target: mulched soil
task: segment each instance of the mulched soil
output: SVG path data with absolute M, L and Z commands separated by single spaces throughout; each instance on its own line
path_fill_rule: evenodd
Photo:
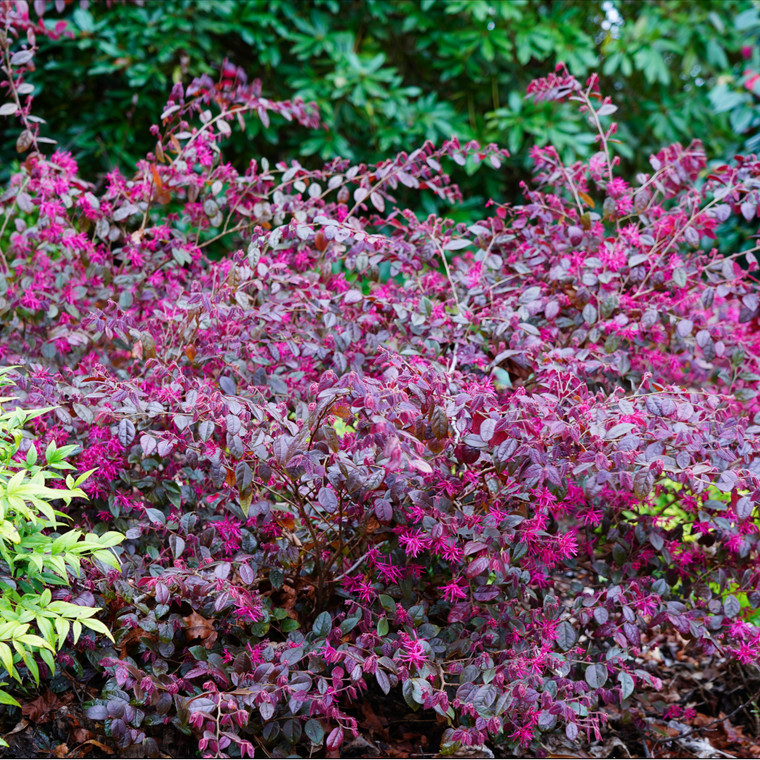
M 651 643 L 648 656 L 657 666 L 657 674 L 664 680 L 661 692 L 637 692 L 630 711 L 611 711 L 602 742 L 571 743 L 560 736 L 548 737 L 537 757 L 564 758 L 760 758 L 760 673 L 751 673 L 735 663 L 725 664 L 717 660 L 705 666 L 687 655 L 688 644 L 676 634 Z M 140 756 L 140 750 L 120 752 L 105 734 L 102 725 L 85 717 L 82 703 L 91 697 L 76 679 L 60 675 L 53 684 L 58 694 L 47 688 L 23 706 L 23 715 L 16 725 L 1 726 L 11 748 L 0 751 L 0 757 L 100 758 Z M 398 695 L 377 693 L 360 705 L 357 714 L 361 735 L 343 745 L 340 758 L 438 758 L 437 750 L 445 724 L 434 715 L 410 711 Z M 157 756 L 169 758 L 197 756 L 197 742 L 175 731 L 165 731 Z M 463 748 L 454 758 L 503 757 L 498 747 Z M 685 722 L 664 716 L 670 705 L 693 709 L 697 714 Z
M 760 758 L 760 672 L 717 657 L 708 662 L 691 657 L 689 642 L 673 631 L 645 641 L 643 662 L 638 663 L 663 680 L 661 691 L 637 690 L 627 711 L 608 707 L 609 718 L 602 741 L 569 742 L 562 736 L 548 736 L 540 750 L 525 756 L 559 758 Z M 63 672 L 23 705 L 21 718 L 13 720 L 7 707 L 0 705 L 0 733 L 11 746 L 0 751 L 0 758 L 125 758 L 145 756 L 142 746 L 120 751 L 105 733 L 103 723 L 91 721 L 84 714 L 83 704 L 97 697 L 100 685 L 93 669 L 78 678 Z M 445 723 L 433 713 L 411 711 L 397 692 L 386 696 L 376 688 L 354 712 L 360 727 L 359 737 L 347 741 L 340 750 L 340 758 L 439 758 L 438 750 Z M 156 757 L 173 758 L 198 757 L 196 740 L 168 727 L 156 733 L 160 738 Z M 574 595 L 592 580 L 581 568 L 556 579 L 559 593 Z M 504 757 L 504 750 L 494 746 L 464 748 L 449 758 Z M 666 717 L 675 707 L 681 718 Z M 682 717 L 688 707 L 690 717 Z

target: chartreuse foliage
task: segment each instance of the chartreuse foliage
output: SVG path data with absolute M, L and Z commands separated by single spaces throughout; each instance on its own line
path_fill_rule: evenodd
M 0 4 L 5 99 L 0 110 L 15 130 L 20 165 L 0 199 L 5 228 L 0 263 L 0 342 L 5 360 L 28 365 L 14 380 L 24 408 L 56 407 L 44 424 L 28 423 L 42 445 L 54 439 L 80 444 L 76 467 L 97 470 L 84 484 L 90 498 L 76 512 L 83 529 L 124 532 L 120 570 L 105 578 L 86 567 L 74 583 L 103 607 L 114 637 L 67 643 L 66 661 L 94 696 L 88 710 L 120 752 L 155 757 L 178 731 L 206 756 L 307 756 L 339 751 L 358 728 L 358 705 L 389 695 L 431 718 L 442 750 L 491 742 L 506 756 L 545 752 L 546 735 L 559 730 L 573 742 L 601 735 L 610 710 L 636 721 L 643 716 L 642 692 L 662 685 L 649 647 L 677 630 L 693 659 L 758 666 L 760 587 L 760 323 L 756 247 L 731 248 L 724 225 L 758 218 L 760 163 L 754 155 L 710 167 L 702 142 L 668 145 L 647 157 L 646 170 L 632 176 L 621 172 L 615 106 L 594 74 L 578 79 L 563 67 L 529 84 L 525 108 L 566 108 L 594 135 L 587 160 L 568 163 L 552 144 L 529 150 L 534 176 L 518 206 L 495 198 L 470 225 L 437 215 L 418 217 L 399 197 L 433 195 L 443 208 L 468 202 L 449 174 L 479 163 L 498 171 L 507 159 L 505 148 L 454 139 L 413 145 L 373 165 L 337 157 L 316 168 L 249 155 L 238 164 L 227 160 L 228 141 L 247 119 L 286 136 L 320 125 L 317 112 L 300 100 L 272 100 L 235 65 L 173 88 L 152 132 L 151 150 L 135 165 L 109 173 L 100 188 L 83 178 L 71 154 L 46 142 L 30 84 L 39 35 L 51 32 L 23 3 Z
M 95 559 L 118 570 L 118 560 L 109 549 L 123 541 L 123 535 L 112 531 L 100 536 L 76 530 L 63 530 L 69 518 L 51 504 L 58 499 L 67 504 L 74 498 L 87 496 L 81 486 L 92 473 L 86 472 L 75 478 L 66 474 L 66 488 L 51 488 L 47 482 L 63 479 L 63 471 L 74 469 L 66 460 L 77 449 L 74 445 L 59 447 L 52 441 L 46 446 L 43 463 L 38 462 L 37 448 L 31 445 L 24 459 L 18 457 L 26 423 L 50 411 L 46 409 L 26 410 L 16 409 L 0 412 L 0 663 L 6 674 L 20 682 L 19 664 L 23 664 L 38 685 L 40 680 L 37 656 L 46 664 L 51 675 L 55 670 L 54 656 L 70 635 L 75 644 L 84 627 L 110 638 L 111 634 L 102 622 L 93 617 L 99 609 L 52 599 L 51 587 L 69 585 L 71 576 L 80 575 L 82 559 Z M 0 387 L 10 385 L 8 367 L 0 369 Z M 0 691 L 0 703 L 18 705 L 17 701 L 5 691 Z M 0 405 L 6 404 L 11 398 L 0 398 Z

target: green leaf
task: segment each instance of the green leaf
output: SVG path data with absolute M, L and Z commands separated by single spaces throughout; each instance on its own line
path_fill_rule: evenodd
M 55 661 L 53 653 L 46 649 L 40 651 L 39 655 L 43 661 L 49 669 L 51 674 L 54 675 L 55 673 Z
M 0 689 L 0 704 L 3 704 L 13 706 L 20 708 L 21 704 L 14 698 L 4 690 Z M 3 746 L 9 746 L 3 739 Z
M 57 617 L 54 622 L 55 627 L 58 638 L 57 648 L 59 649 L 63 647 L 70 630 L 70 623 L 62 617 Z
M 318 745 L 322 744 L 324 737 L 324 730 L 321 724 L 318 720 L 312 718 L 305 723 L 304 730 L 307 736 L 313 744 Z
M 120 569 L 120 564 L 118 559 L 111 551 L 105 550 L 94 552 L 92 556 L 108 566 L 118 570 Z
M 49 620 L 40 616 L 36 616 L 36 622 L 37 626 L 41 632 L 42 636 L 52 649 L 55 645 L 55 633 L 53 623 Z
M 563 650 L 567 651 L 573 647 L 577 639 L 577 635 L 573 627 L 568 621 L 561 621 L 556 630 L 556 639 L 558 644 Z
M 332 617 L 329 612 L 324 611 L 318 615 L 313 624 L 312 629 L 313 633 L 319 638 L 323 638 L 327 636 L 332 628 Z
M 618 675 L 617 679 L 621 686 L 621 693 L 622 699 L 626 699 L 633 693 L 635 684 L 633 678 L 630 674 L 621 671 Z
M 595 663 L 588 666 L 585 672 L 585 680 L 592 689 L 598 689 L 604 686 L 608 677 L 607 667 L 601 663 Z
M 52 544 L 50 548 L 51 551 L 57 553 L 63 552 L 70 549 L 77 541 L 82 536 L 81 531 L 75 530 L 70 530 L 58 537 Z
M 382 607 L 387 613 L 391 614 L 395 613 L 396 609 L 396 604 L 392 597 L 388 595 L 384 594 L 380 594 L 378 598 Z
M 361 619 L 360 615 L 353 615 L 348 617 L 340 624 L 340 628 L 343 634 L 347 634 L 358 624 Z
M 24 634 L 19 636 L 14 637 L 13 642 L 18 642 L 33 647 L 41 649 L 47 648 L 52 649 L 51 645 L 41 637 L 35 634 Z
M 30 655 L 23 657 L 26 666 L 32 676 L 34 680 L 36 685 L 39 686 L 40 680 L 39 667 L 34 657 Z
M 100 620 L 93 618 L 88 619 L 83 619 L 82 624 L 90 629 L 103 634 L 112 641 L 114 640 L 112 635 L 108 628 Z
M 18 678 L 14 664 L 14 656 L 9 646 L 5 642 L 0 642 L 0 661 L 10 676 L 14 678 Z
M 0 538 L 15 544 L 18 544 L 21 540 L 19 532 L 13 523 L 6 521 L 2 521 L 0 524 Z

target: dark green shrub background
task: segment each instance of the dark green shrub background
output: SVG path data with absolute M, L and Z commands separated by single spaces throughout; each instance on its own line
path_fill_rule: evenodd
M 86 9 L 76 0 L 63 11 L 76 38 L 43 43 L 34 82 L 41 88 L 36 111 L 50 121 L 50 133 L 81 160 L 86 175 L 93 177 L 116 166 L 127 167 L 153 146 L 148 127 L 157 119 L 172 83 L 214 70 L 226 56 L 263 82 L 264 94 L 277 99 L 297 95 L 318 102 L 328 129 L 312 133 L 294 126 L 283 141 L 251 120 L 245 139 L 232 145 L 232 159 L 301 157 L 304 163 L 337 155 L 370 162 L 430 140 L 438 142 L 453 135 L 506 145 L 514 156 L 501 174 L 481 173 L 472 178 L 466 194 L 515 196 L 533 142 L 553 144 L 569 158 L 593 151 L 592 136 L 578 116 L 522 100 L 527 83 L 563 60 L 578 77 L 599 70 L 603 91 L 620 104 L 620 150 L 633 169 L 645 169 L 647 154 L 667 143 L 701 137 L 711 157 L 729 156 L 758 129 L 757 97 L 741 87 L 744 69 L 760 68 L 760 14 L 752 0 L 617 0 L 613 3 L 596 0 L 436 0 L 194 0 L 92 3 Z M 59 17 L 49 2 L 50 24 Z M 6 136 L 4 150 L 13 156 L 12 144 Z

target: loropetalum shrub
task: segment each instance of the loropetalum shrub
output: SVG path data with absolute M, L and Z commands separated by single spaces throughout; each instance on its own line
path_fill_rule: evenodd
M 466 227 L 435 217 L 419 220 L 392 199 L 400 184 L 457 203 L 460 195 L 441 165 L 474 157 L 498 168 L 503 153 L 495 146 L 428 144 L 371 167 L 336 159 L 317 171 L 255 159 L 240 169 L 224 162 L 221 145 L 240 118 L 275 115 L 314 126 L 317 114 L 300 102 L 271 102 L 234 66 L 175 90 L 154 131 L 157 147 L 127 176 L 115 170 L 97 195 L 66 152 L 43 153 L 24 77 L 33 60 L 35 28 L 18 2 L 3 8 L 7 104 L 0 111 L 21 122 L 21 166 L 2 198 L 2 360 L 25 363 L 16 385 L 26 408 L 56 405 L 56 423 L 37 427 L 37 448 L 54 438 L 79 442 L 78 468 L 99 467 L 84 485 L 91 499 L 76 506 L 78 522 L 125 532 L 120 572 L 79 582 L 103 603 L 116 643 L 91 638 L 66 652 L 64 661 L 103 694 L 88 710 L 120 747 L 152 755 L 168 725 L 196 738 L 205 756 L 285 755 L 339 749 L 357 729 L 356 705 L 390 693 L 440 717 L 443 749 L 492 741 L 517 754 L 536 750 L 546 732 L 561 731 L 572 740 L 600 735 L 608 705 L 636 712 L 635 688 L 661 685 L 645 649 L 658 631 L 675 630 L 687 641 L 691 656 L 757 665 L 760 630 L 748 620 L 760 604 L 758 549 L 758 315 L 754 252 L 720 251 L 719 226 L 738 214 L 751 221 L 759 210 L 760 164 L 753 155 L 708 170 L 701 143 L 668 146 L 650 159 L 652 170 L 629 182 L 616 174 L 614 106 L 598 93 L 595 76 L 583 84 L 561 69 L 529 87 L 534 100 L 571 102 L 598 128 L 598 150 L 588 162 L 564 166 L 552 147 L 534 149 L 535 181 L 518 207 L 492 203 L 483 219 Z

